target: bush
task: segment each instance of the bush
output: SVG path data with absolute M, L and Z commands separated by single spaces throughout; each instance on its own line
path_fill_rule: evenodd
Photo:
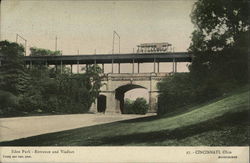
M 12 114 L 17 110 L 15 110 L 18 105 L 18 101 L 16 96 L 9 92 L 0 90 L 0 115 L 5 115 Z
M 125 99 L 123 112 L 121 113 L 126 114 L 132 114 L 133 110 L 133 103 L 135 102 L 129 99 Z
M 193 89 L 189 73 L 178 73 L 164 79 L 163 81 L 158 84 L 158 88 L 161 92 L 159 96 L 158 107 L 159 105 L 157 112 L 159 115 L 174 111 L 177 108 L 185 106 L 194 102 L 195 98 L 194 93 L 194 89 Z
M 31 98 L 26 96 L 23 96 L 19 98 L 19 109 L 20 111 L 29 112 L 33 111 L 36 107 L 34 102 Z
M 135 101 L 125 100 L 124 107 L 124 112 L 122 113 L 127 114 L 146 114 L 148 110 L 149 106 L 147 103 L 147 101 L 143 98 L 137 98 Z
M 238 82 L 233 80 L 227 81 L 221 81 L 214 79 L 205 79 L 201 82 L 197 82 L 197 80 L 193 78 L 192 74 L 188 73 L 177 73 L 166 78 L 158 84 L 158 88 L 160 92 L 158 103 L 158 108 L 157 112 L 159 116 L 160 115 L 172 112 L 178 109 L 185 109 L 189 105 L 193 105 L 200 104 L 207 101 L 212 100 L 223 95 L 240 86 Z
M 147 101 L 143 98 L 137 98 L 134 103 L 133 106 L 133 108 L 135 112 L 135 114 L 146 114 L 148 110 L 149 106 L 147 103 Z

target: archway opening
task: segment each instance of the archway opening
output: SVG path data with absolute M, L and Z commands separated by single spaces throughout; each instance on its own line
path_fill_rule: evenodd
M 106 96 L 104 95 L 99 95 L 99 96 L 97 100 L 97 111 L 100 112 L 105 112 L 106 108 L 106 102 L 107 104 L 106 100 Z
M 137 99 L 136 98 L 140 97 L 145 99 L 147 102 L 148 104 L 149 98 L 149 94 L 147 88 L 144 87 L 139 85 L 132 84 L 128 84 L 120 87 L 115 90 L 115 94 L 116 100 L 120 101 L 119 102 L 119 106 L 118 106 L 121 112 L 121 113 L 125 113 L 126 111 L 124 107 L 124 103 L 126 99 L 133 101 Z
M 124 99 L 126 100 L 126 99 L 134 101 L 138 98 L 144 98 L 148 103 L 149 101 L 149 94 L 147 89 L 143 88 L 136 88 L 131 90 L 130 90 L 126 92 L 125 93 Z

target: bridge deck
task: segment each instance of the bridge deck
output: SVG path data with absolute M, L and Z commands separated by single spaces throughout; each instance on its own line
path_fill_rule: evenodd
M 135 62 L 135 63 L 156 62 L 173 62 L 174 59 L 177 62 L 191 62 L 191 55 L 186 52 L 176 52 L 174 53 L 139 53 L 117 54 L 112 54 L 82 55 L 74 55 L 52 56 L 26 56 L 24 59 L 27 65 L 31 62 L 32 62 L 32 64 L 40 63 L 45 64 L 46 61 L 48 65 L 49 64 L 62 64 L 74 64 L 91 64 L 98 63 L 96 64 L 108 63 L 112 63 L 112 59 L 114 64 L 115 63 L 131 63 Z M 0 56 L 0 60 L 4 60 L 4 58 Z

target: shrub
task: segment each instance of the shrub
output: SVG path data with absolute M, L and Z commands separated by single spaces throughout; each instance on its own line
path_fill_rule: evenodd
M 133 106 L 133 110 L 135 110 L 135 114 L 146 114 L 148 110 L 149 106 L 147 103 L 147 101 L 143 98 L 137 98 L 134 103 Z
M 178 109 L 185 109 L 189 105 L 193 105 L 200 104 L 207 101 L 214 99 L 223 95 L 235 88 L 239 87 L 239 83 L 233 80 L 231 81 L 221 81 L 209 78 L 204 80 L 200 82 L 193 78 L 192 74 L 188 73 L 177 73 L 169 76 L 159 83 L 158 86 L 159 91 L 161 92 L 159 96 L 157 113 L 160 115 L 172 112 Z
M 129 99 L 125 99 L 124 105 L 123 109 L 124 108 L 122 113 L 125 114 L 132 114 L 133 110 L 133 103 L 135 102 Z
M 195 98 L 194 95 L 194 90 L 192 86 L 191 79 L 189 73 L 177 73 L 164 79 L 163 81 L 158 84 L 158 88 L 161 92 L 159 96 L 158 106 L 159 106 L 157 111 L 159 115 L 171 112 L 177 108 L 193 103 Z
M 146 114 L 148 110 L 149 106 L 147 103 L 147 101 L 143 98 L 137 98 L 135 101 L 125 100 L 124 107 L 124 112 L 122 113 L 127 114 Z
M 14 111 L 15 113 L 15 109 L 18 105 L 18 101 L 16 96 L 9 92 L 0 90 L 0 113 L 1 115 L 5 115 L 12 114 Z

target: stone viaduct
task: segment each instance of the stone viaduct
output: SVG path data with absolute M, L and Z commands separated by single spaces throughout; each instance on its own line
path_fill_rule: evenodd
M 129 73 L 118 74 L 110 73 L 111 74 L 106 74 L 103 81 L 102 82 L 103 86 L 101 87 L 100 94 L 99 98 L 96 101 L 92 106 L 90 111 L 93 112 L 101 111 L 105 110 L 105 112 L 110 113 L 119 113 L 123 112 L 124 98 L 125 93 L 130 90 L 138 88 L 142 88 L 146 89 L 149 95 L 149 112 L 156 112 L 157 110 L 158 93 L 159 94 L 157 87 L 157 83 L 169 74 L 165 73 L 139 73 L 135 74 Z

